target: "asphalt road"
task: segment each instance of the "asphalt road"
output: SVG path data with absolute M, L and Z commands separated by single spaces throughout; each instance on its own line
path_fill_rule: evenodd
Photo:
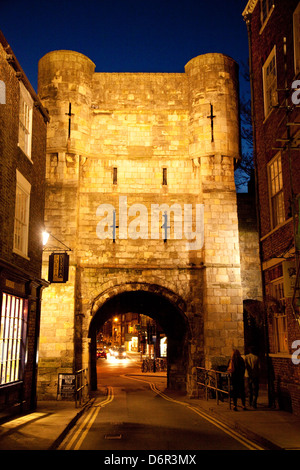
M 124 451 L 189 451 L 181 453 L 185 459 L 192 458 L 192 450 L 248 450 L 252 447 L 236 434 L 229 432 L 219 423 L 214 422 L 203 416 L 200 410 L 181 401 L 180 395 L 173 394 L 166 394 L 166 378 L 154 376 L 147 376 L 142 374 L 134 361 L 129 359 L 116 361 L 102 359 L 98 359 L 98 386 L 99 390 L 92 404 L 60 446 L 60 450 L 99 450 L 106 451 L 108 456 L 114 456 L 113 452 Z

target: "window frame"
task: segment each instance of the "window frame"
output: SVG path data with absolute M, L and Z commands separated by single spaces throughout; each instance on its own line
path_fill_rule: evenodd
M 14 222 L 13 245 L 13 252 L 19 255 L 28 259 L 28 249 L 29 227 L 30 203 L 31 184 L 27 181 L 25 177 L 16 169 L 16 190 L 15 207 Z
M 0 80 L 0 104 L 6 104 L 6 85 L 4 81 Z
M 278 310 L 272 306 L 272 323 L 273 329 L 272 333 L 274 346 L 274 353 L 288 353 L 288 340 L 287 317 L 285 309 L 286 301 L 284 295 L 284 279 L 283 275 L 282 264 L 280 264 L 268 270 L 270 274 L 269 275 L 270 278 L 266 285 L 266 292 L 270 297 L 275 299 L 281 306 L 280 308 L 278 305 Z
M 277 71 L 276 50 L 276 46 L 275 44 L 263 65 L 262 69 L 263 87 L 264 111 L 265 120 L 269 116 L 272 111 L 273 107 L 278 104 L 277 81 Z M 272 81 L 270 86 L 268 83 L 268 68 L 273 60 L 274 59 L 275 65 L 275 77 Z M 271 90 L 271 96 L 269 99 L 268 95 L 269 90 Z M 274 101 L 273 94 L 277 93 Z M 275 87 L 273 86 L 275 82 Z
M 262 27 L 265 25 L 269 18 L 274 8 L 274 0 L 260 0 L 260 11 L 261 25 Z M 264 5 L 267 7 L 265 9 L 266 11 L 264 16 Z
M 298 75 L 300 71 L 300 31 L 298 26 L 300 25 L 300 5 L 299 3 L 293 14 L 293 35 L 294 57 L 294 67 L 295 75 Z
M 271 228 L 274 229 L 284 223 L 286 219 L 285 215 L 284 192 L 282 165 L 281 152 L 278 152 L 267 165 L 268 179 L 268 186 L 269 202 L 271 221 Z M 278 173 L 275 173 L 275 162 L 277 165 Z
M 29 159 L 31 162 L 32 140 L 32 131 L 33 109 L 33 100 L 29 92 L 20 80 L 20 92 L 19 115 L 19 123 L 18 146 Z

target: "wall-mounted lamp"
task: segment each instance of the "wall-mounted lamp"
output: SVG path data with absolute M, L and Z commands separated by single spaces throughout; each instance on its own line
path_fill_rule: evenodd
M 42 235 L 43 247 L 44 245 L 43 251 L 50 251 L 52 252 L 49 257 L 48 274 L 48 279 L 50 283 L 64 283 L 68 281 L 69 271 L 69 256 L 66 251 L 72 251 L 69 247 L 59 240 L 49 232 L 43 231 Z M 57 242 L 63 246 L 54 246 L 46 247 L 49 240 L 50 236 Z
M 46 231 L 43 231 L 42 236 L 43 241 L 43 245 L 44 247 L 47 243 L 49 239 L 50 234 Z
M 52 246 L 48 248 L 45 248 L 42 250 L 45 251 L 61 251 L 65 252 L 68 251 L 72 251 L 71 248 L 70 248 L 62 242 L 49 232 L 47 232 L 46 230 L 42 232 L 42 238 L 44 248 L 45 246 L 46 246 L 48 242 L 50 237 L 57 241 L 60 245 L 63 245 L 63 248 L 61 247 Z

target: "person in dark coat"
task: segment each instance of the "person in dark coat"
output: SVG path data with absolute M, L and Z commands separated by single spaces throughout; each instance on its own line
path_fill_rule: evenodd
M 231 374 L 232 395 L 234 407 L 233 410 L 237 412 L 237 398 L 241 398 L 243 409 L 246 410 L 245 401 L 245 387 L 244 382 L 245 368 L 245 364 L 244 360 L 241 356 L 239 350 L 233 349 L 232 355 L 229 364 L 228 370 Z
M 245 356 L 245 366 L 246 370 L 245 372 L 245 376 L 247 380 L 249 397 L 249 404 L 255 408 L 257 407 L 257 401 L 259 389 L 259 381 L 260 365 L 258 356 L 254 352 L 253 348 L 250 348 L 250 352 Z

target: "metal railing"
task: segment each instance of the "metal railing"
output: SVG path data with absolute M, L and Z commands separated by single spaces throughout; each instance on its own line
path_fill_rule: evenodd
M 167 369 L 167 363 L 166 359 L 160 358 L 153 359 L 149 358 L 145 358 L 142 362 L 141 369 L 142 372 L 157 372 L 166 371 Z
M 209 397 L 209 392 L 215 393 L 215 397 L 218 405 L 221 398 L 222 402 L 223 395 L 228 396 L 229 408 L 231 408 L 231 373 L 224 371 L 219 371 L 211 369 L 207 369 L 203 367 L 196 367 L 197 373 L 197 385 L 203 386 L 205 389 L 206 397 L 207 401 Z
M 89 400 L 89 392 L 88 373 L 88 369 L 82 369 L 75 372 L 75 407 L 81 406 L 83 402 L 84 403 Z

